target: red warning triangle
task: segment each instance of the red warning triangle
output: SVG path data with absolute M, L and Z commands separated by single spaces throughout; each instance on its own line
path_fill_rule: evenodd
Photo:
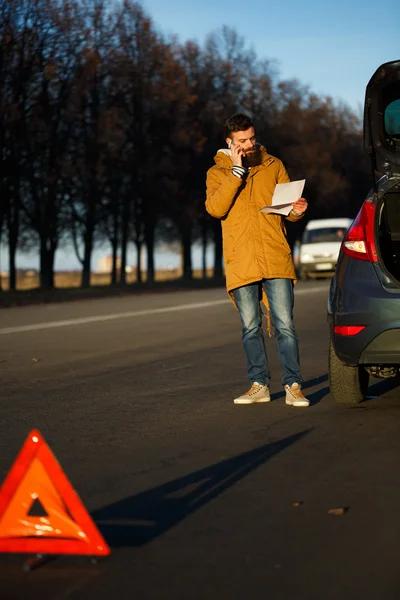
M 61 468 L 54 455 L 38 431 L 34 430 L 30 433 L 9 472 L 0 490 L 0 552 L 11 552 L 53 554 L 71 554 L 97 556 L 110 554 L 110 550 L 78 496 Z M 30 512 L 35 502 L 39 502 L 46 514 L 41 516 L 32 516 Z

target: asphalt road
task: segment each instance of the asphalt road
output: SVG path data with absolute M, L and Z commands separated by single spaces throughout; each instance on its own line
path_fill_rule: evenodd
M 19 599 L 186 599 L 359 600 L 392 600 L 400 598 L 399 544 L 400 530 L 400 409 L 398 381 L 371 380 L 368 400 L 355 408 L 336 407 L 329 393 L 327 377 L 327 326 L 325 317 L 328 282 L 309 282 L 296 285 L 296 324 L 299 337 L 304 388 L 312 404 L 306 409 L 285 406 L 274 338 L 267 342 L 272 374 L 272 401 L 268 404 L 237 406 L 231 400 L 248 389 L 240 337 L 239 316 L 222 289 L 147 295 L 0 310 L 0 481 L 4 479 L 30 429 L 38 428 L 112 549 L 111 556 L 93 564 L 86 558 L 62 557 L 29 573 L 22 571 L 23 555 L 0 555 L 0 600 Z M 346 509 L 342 515 L 328 514 L 333 507 Z

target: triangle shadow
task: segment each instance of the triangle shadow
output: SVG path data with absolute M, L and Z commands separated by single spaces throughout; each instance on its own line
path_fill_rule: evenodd
M 255 449 L 222 461 L 213 465 L 109 505 L 93 512 L 92 516 L 108 544 L 113 548 L 142 546 L 150 542 L 217 497 L 277 454 L 304 437 L 311 430 L 305 430 L 273 443 L 264 445 Z

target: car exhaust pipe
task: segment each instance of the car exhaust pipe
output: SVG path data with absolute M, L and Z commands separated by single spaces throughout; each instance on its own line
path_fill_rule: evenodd
M 386 379 L 396 377 L 398 374 L 398 367 L 394 366 L 387 367 L 379 366 L 369 366 L 365 368 L 370 375 L 377 378 Z

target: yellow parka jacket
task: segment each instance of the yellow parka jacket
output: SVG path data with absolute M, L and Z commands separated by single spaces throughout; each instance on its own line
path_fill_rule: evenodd
M 272 197 L 276 184 L 289 182 L 290 180 L 285 168 L 280 160 L 268 154 L 265 148 L 261 145 L 262 164 L 252 168 L 245 179 L 241 179 L 232 174 L 232 162 L 229 150 L 219 150 L 214 158 L 216 164 L 208 170 L 206 182 L 206 209 L 210 215 L 221 220 L 223 237 L 223 251 L 227 289 L 228 293 L 238 287 L 268 278 L 287 278 L 295 280 L 296 276 L 290 248 L 286 238 L 285 218 L 291 221 L 297 221 L 303 217 L 290 213 L 288 217 L 263 212 L 259 212 L 261 208 L 272 203 Z

